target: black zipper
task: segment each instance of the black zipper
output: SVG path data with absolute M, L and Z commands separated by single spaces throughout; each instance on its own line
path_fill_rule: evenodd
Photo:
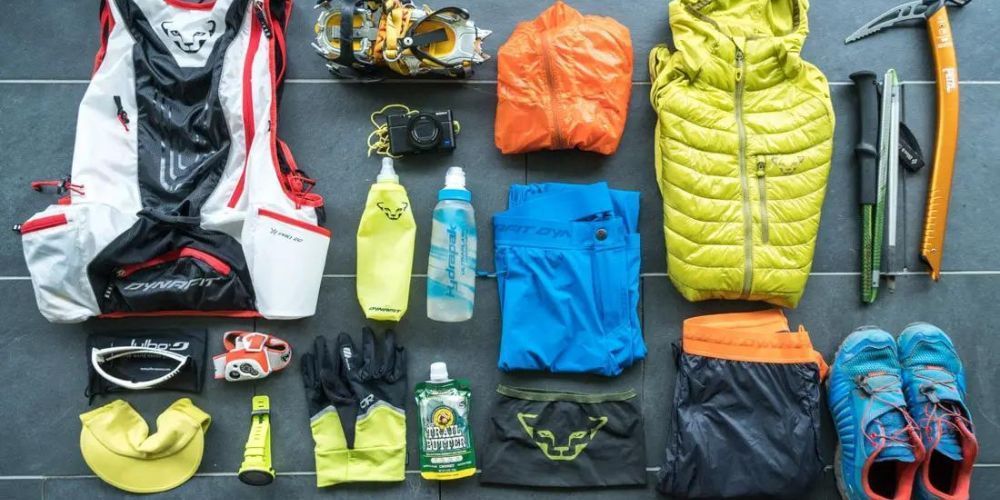
M 257 19 L 261 25 L 262 31 L 267 38 L 271 39 L 273 34 L 269 23 L 263 0 L 254 0 L 254 8 Z

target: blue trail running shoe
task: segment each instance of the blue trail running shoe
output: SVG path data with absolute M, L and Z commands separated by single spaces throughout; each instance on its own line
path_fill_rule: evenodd
M 839 441 L 835 467 L 837 484 L 843 498 L 851 500 L 886 499 L 910 499 L 915 475 L 924 454 L 924 449 L 913 420 L 908 413 L 902 389 L 902 369 L 899 361 L 896 341 L 891 334 L 873 327 L 863 327 L 849 335 L 839 348 L 828 379 L 829 406 L 837 429 Z
M 924 499 L 968 499 L 973 467 L 978 451 L 978 445 L 971 419 L 971 414 L 965 403 L 966 385 L 964 369 L 950 338 L 938 327 L 925 323 L 917 323 L 905 328 L 898 341 L 904 392 L 909 410 L 916 423 L 927 453 L 919 468 L 914 497 Z

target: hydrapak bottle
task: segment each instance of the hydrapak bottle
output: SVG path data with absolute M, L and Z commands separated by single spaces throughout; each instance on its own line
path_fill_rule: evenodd
M 399 321 L 407 308 L 414 250 L 416 227 L 405 188 L 399 182 L 399 177 L 394 171 L 392 158 L 384 158 L 381 172 L 371 187 L 357 233 L 357 292 L 359 301 L 368 320 Z
M 470 319 L 473 314 L 475 289 L 477 233 L 471 193 L 465 188 L 465 174 L 461 167 L 450 167 L 446 175 L 445 188 L 439 192 L 439 201 L 434 210 L 428 268 L 427 311 L 429 319 L 445 322 L 458 322 Z

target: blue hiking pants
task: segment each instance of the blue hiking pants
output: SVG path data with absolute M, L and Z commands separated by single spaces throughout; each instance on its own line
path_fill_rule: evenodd
M 640 261 L 640 238 L 638 231 L 639 192 L 610 190 L 606 183 L 583 185 L 547 183 L 510 186 L 508 210 L 494 215 L 495 258 L 501 305 L 502 327 L 499 366 L 502 371 L 539 370 L 555 372 L 585 372 L 614 376 L 646 355 L 638 312 Z

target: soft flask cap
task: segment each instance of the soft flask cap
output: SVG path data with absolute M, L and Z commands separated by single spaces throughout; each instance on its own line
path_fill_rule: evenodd
M 466 176 L 462 167 L 457 166 L 453 166 L 448 168 L 446 175 L 445 184 L 445 189 L 466 189 Z
M 377 178 L 377 182 L 388 182 L 399 183 L 399 176 L 395 173 L 393 159 L 385 156 L 382 160 L 381 170 Z
M 442 362 L 435 362 L 430 365 L 430 382 L 445 382 L 449 380 L 449 376 L 447 367 L 446 363 Z

